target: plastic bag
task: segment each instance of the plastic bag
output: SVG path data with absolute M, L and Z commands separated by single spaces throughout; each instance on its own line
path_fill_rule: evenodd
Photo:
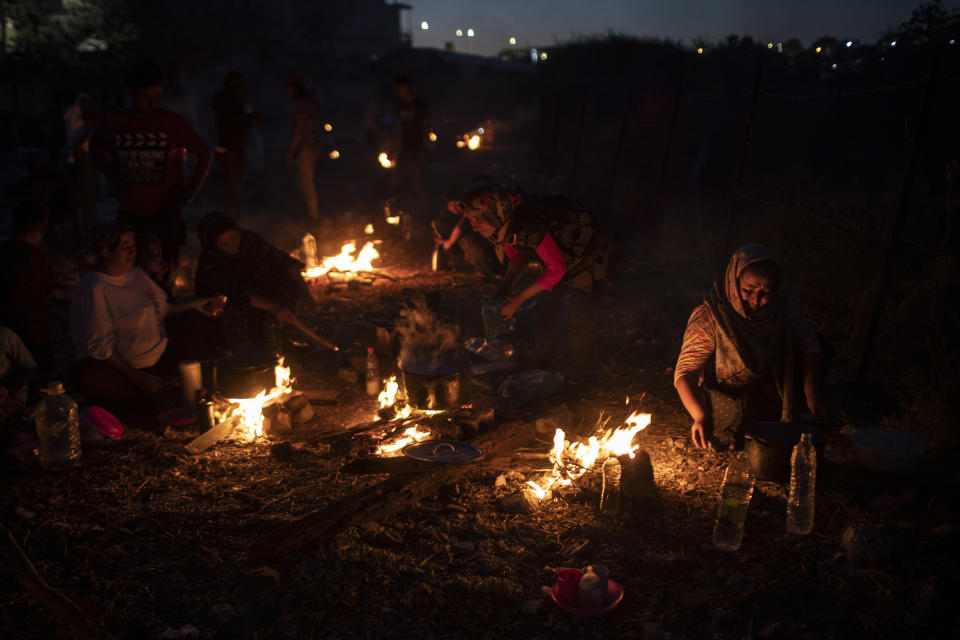
M 508 376 L 498 388 L 498 395 L 506 406 L 513 407 L 523 406 L 536 398 L 544 398 L 555 394 L 561 389 L 563 382 L 563 377 L 556 372 L 541 370 L 529 370 Z
M 515 352 L 513 345 L 508 342 L 497 339 L 490 340 L 480 337 L 474 337 L 464 341 L 464 347 L 469 351 L 491 362 L 507 360 L 511 358 Z
M 481 312 L 484 328 L 485 335 L 488 341 L 507 334 L 514 330 L 515 324 L 513 317 L 507 320 L 502 317 L 500 311 L 507 302 L 506 299 L 501 298 L 489 301 L 483 304 L 481 308 Z

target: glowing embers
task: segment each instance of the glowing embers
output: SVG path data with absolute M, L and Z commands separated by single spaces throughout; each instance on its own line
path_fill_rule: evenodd
M 255 398 L 228 398 L 226 407 L 216 409 L 215 416 L 217 423 L 231 420 L 236 422 L 236 426 L 233 432 L 233 438 L 246 442 L 251 442 L 262 436 L 264 427 L 263 408 L 292 392 L 292 381 L 290 368 L 285 366 L 282 358 L 274 369 L 275 379 L 274 387 L 269 390 L 264 389 Z
M 601 437 L 591 436 L 586 442 L 578 441 L 569 444 L 562 429 L 556 429 L 553 446 L 549 456 L 553 464 L 553 470 L 542 477 L 539 481 L 528 481 L 524 488 L 528 497 L 538 501 L 549 497 L 554 487 L 570 485 L 595 466 L 598 460 L 602 462 L 611 456 L 625 456 L 633 457 L 640 446 L 632 444 L 633 437 L 651 423 L 651 414 L 635 412 L 625 420 L 625 426 L 614 429 L 607 429 Z
M 380 255 L 373 242 L 366 242 L 358 253 L 356 253 L 356 241 L 349 241 L 342 246 L 339 254 L 335 256 L 324 257 L 318 266 L 305 269 L 301 274 L 306 280 L 318 278 L 331 272 L 338 272 L 348 277 L 353 276 L 360 272 L 369 272 L 374 270 L 373 261 L 378 259 Z

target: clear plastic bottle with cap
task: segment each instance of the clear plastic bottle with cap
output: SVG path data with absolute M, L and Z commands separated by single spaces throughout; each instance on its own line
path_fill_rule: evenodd
M 38 405 L 35 416 L 39 443 L 39 454 L 42 467 L 49 469 L 63 469 L 73 466 L 81 456 L 81 440 L 77 405 L 64 391 L 62 382 L 51 382 L 46 389 L 46 396 Z
M 815 506 L 816 465 L 816 451 L 810 433 L 803 433 L 799 442 L 793 449 L 791 459 L 791 475 L 787 509 L 786 528 L 787 532 L 805 535 L 810 533 L 813 526 Z
M 614 456 L 609 456 L 602 466 L 602 487 L 600 504 L 600 508 L 603 512 L 614 514 L 620 512 L 620 506 L 621 466 L 619 460 Z
M 602 580 L 589 566 L 578 583 L 579 606 L 584 609 L 596 609 L 602 607 L 606 594 L 606 577 Z
M 755 477 L 742 453 L 731 461 L 725 472 L 712 542 L 716 548 L 728 551 L 736 551 L 741 545 L 745 523 L 755 484 Z
M 376 396 L 380 393 L 381 385 L 379 370 L 379 362 L 374 347 L 368 347 L 366 359 L 366 389 L 367 395 Z

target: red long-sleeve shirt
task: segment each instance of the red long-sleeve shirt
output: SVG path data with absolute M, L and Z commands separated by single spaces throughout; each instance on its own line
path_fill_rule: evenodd
M 564 258 L 558 246 L 552 236 L 548 232 L 536 248 L 536 252 L 544 267 L 544 273 L 535 281 L 545 290 L 550 290 L 563 279 L 567 270 Z M 504 245 L 504 252 L 511 262 L 522 260 L 522 254 L 517 248 L 511 245 Z

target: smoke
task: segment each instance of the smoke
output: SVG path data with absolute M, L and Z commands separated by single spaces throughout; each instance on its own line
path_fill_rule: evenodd
M 460 327 L 444 321 L 428 308 L 426 301 L 422 297 L 414 300 L 410 306 L 401 311 L 396 326 L 400 344 L 400 366 L 406 371 L 423 375 L 445 375 L 455 371 L 460 348 Z

